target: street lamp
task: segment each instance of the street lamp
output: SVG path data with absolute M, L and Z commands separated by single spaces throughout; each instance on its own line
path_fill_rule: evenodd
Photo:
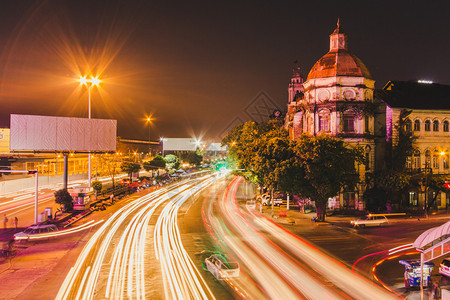
M 150 116 L 148 118 L 147 116 L 147 121 L 149 125 L 149 153 L 151 156 L 151 122 L 152 120 Z
M 93 86 L 98 86 L 100 82 L 100 78 L 91 76 L 91 78 L 89 79 L 85 77 L 87 76 L 81 76 L 79 80 L 82 85 L 86 85 L 88 89 L 88 109 L 89 113 L 88 116 L 90 120 L 91 118 L 91 90 Z M 91 153 L 89 150 L 88 157 L 88 186 L 90 189 L 91 185 Z

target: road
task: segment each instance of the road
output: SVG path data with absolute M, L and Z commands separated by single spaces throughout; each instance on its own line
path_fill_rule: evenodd
M 184 249 L 177 223 L 178 209 L 186 201 L 194 197 L 216 180 L 216 175 L 209 175 L 188 180 L 173 184 L 143 196 L 124 206 L 107 219 L 104 224 L 91 238 L 84 248 L 75 264 L 71 269 L 60 289 L 56 299 L 95 299 L 102 298 L 119 299 L 123 298 L 182 299 L 214 299 L 214 296 L 198 270 Z
M 337 261 L 326 255 L 310 244 L 280 227 L 252 209 L 244 209 L 237 203 L 237 191 L 242 179 L 235 178 L 227 187 L 222 197 L 208 206 L 205 213 L 208 226 L 217 241 L 221 242 L 225 249 L 231 249 L 230 254 L 245 267 L 240 280 L 230 280 L 232 285 L 237 287 L 245 297 L 251 299 L 262 297 L 272 299 L 395 299 L 396 297 L 379 286 L 356 274 Z M 256 286 L 260 287 L 259 291 L 254 289 L 255 284 L 250 281 L 256 282 Z

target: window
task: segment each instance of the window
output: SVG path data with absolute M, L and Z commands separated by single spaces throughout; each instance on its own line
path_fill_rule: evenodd
M 411 120 L 407 119 L 405 122 L 405 131 L 407 132 L 411 132 L 412 130 L 412 124 Z
M 369 133 L 370 131 L 369 122 L 370 124 L 370 118 L 369 116 L 365 116 L 365 124 L 364 129 L 366 133 Z
M 420 153 L 417 149 L 417 151 L 415 151 L 414 156 L 414 169 L 420 169 Z
M 354 120 L 355 119 L 353 115 L 344 115 L 343 124 L 343 131 L 346 132 L 353 132 L 355 131 Z
M 425 131 L 430 131 L 431 129 L 431 122 L 430 120 L 426 120 L 425 123 Z
M 411 169 L 412 167 L 412 161 L 411 157 L 408 156 L 406 159 L 406 167 L 407 169 Z
M 445 156 L 443 158 L 443 165 L 444 169 L 448 169 L 449 167 L 448 158 L 449 157 Z
M 438 132 L 439 130 L 439 122 L 440 121 L 437 120 L 433 121 L 433 130 L 434 132 Z
M 410 205 L 416 206 L 418 203 L 418 193 L 412 192 L 410 192 L 409 195 L 409 201 Z
M 443 124 L 443 131 L 445 132 L 449 132 L 449 123 L 448 121 L 444 121 Z
M 319 131 L 328 131 L 330 130 L 329 125 L 329 115 L 320 115 L 319 118 Z
M 439 156 L 437 155 L 433 155 L 432 160 L 432 167 L 435 169 L 439 169 Z
M 420 120 L 415 120 L 414 125 L 414 131 L 420 131 Z

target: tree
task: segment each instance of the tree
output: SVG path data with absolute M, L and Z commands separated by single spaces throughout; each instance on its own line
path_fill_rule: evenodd
M 349 189 L 354 189 L 359 180 L 359 175 L 356 171 L 355 164 L 358 162 L 363 163 L 363 157 L 362 150 L 358 148 L 347 148 L 343 141 L 332 138 L 325 135 L 313 137 L 302 135 L 295 146 L 297 155 L 301 166 L 300 170 L 304 172 L 304 179 L 298 184 L 298 190 L 303 197 L 308 198 L 315 202 L 318 221 L 325 221 L 326 205 L 329 198 L 335 196 L 345 187 Z
M 203 159 L 203 156 L 200 151 L 187 151 L 189 152 L 185 152 L 180 155 L 182 161 L 183 161 L 190 164 L 198 166 L 199 165 L 200 165 Z
M 118 172 L 120 170 L 121 158 L 118 154 L 110 154 L 106 153 L 100 157 L 101 162 L 105 168 L 103 169 L 106 169 L 106 173 L 110 176 L 112 181 L 113 189 L 115 188 L 115 176 Z
M 148 171 L 155 168 L 164 168 L 166 167 L 166 163 L 165 159 L 161 156 L 160 155 L 156 155 L 150 162 L 145 162 L 144 164 L 144 168 L 147 172 Z
M 166 163 L 166 167 L 170 169 L 178 169 L 180 165 L 180 162 L 178 157 L 172 154 L 167 154 L 169 155 L 166 155 L 164 159 L 165 159 Z
M 95 180 L 97 181 L 93 181 L 91 185 L 95 192 L 95 196 L 97 197 L 97 193 L 98 195 L 101 191 L 103 187 L 103 185 L 101 181 Z
M 140 164 L 132 162 L 126 161 L 122 163 L 120 167 L 122 171 L 130 175 L 130 179 L 132 179 L 132 174 L 138 172 L 141 168 Z
M 62 211 L 64 212 L 68 212 L 72 210 L 73 208 L 73 200 L 72 198 L 66 189 L 62 189 L 57 191 L 54 193 L 55 198 L 55 202 L 63 207 Z

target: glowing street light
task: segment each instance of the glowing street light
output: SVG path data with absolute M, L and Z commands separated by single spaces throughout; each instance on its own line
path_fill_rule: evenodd
M 147 118 L 147 122 L 149 126 L 149 153 L 151 156 L 151 120 L 152 122 L 151 116 L 148 116 Z
M 81 76 L 79 80 L 79 81 L 82 85 L 86 85 L 88 89 L 88 102 L 89 112 L 88 116 L 90 120 L 91 118 L 91 90 L 93 86 L 98 86 L 101 80 L 97 77 L 90 76 L 92 77 L 88 79 L 86 76 Z M 89 150 L 88 157 L 88 186 L 90 189 L 91 185 L 91 153 Z

